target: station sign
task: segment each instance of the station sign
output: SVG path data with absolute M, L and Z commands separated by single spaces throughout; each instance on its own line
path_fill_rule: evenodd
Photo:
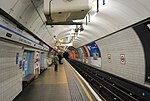
M 0 37 L 3 38 L 7 39 L 20 43 L 34 47 L 40 49 L 49 51 L 47 50 L 49 50 L 48 46 L 41 45 L 44 44 L 40 42 L 39 44 L 39 41 L 37 39 L 33 38 L 32 37 L 30 34 L 25 31 L 18 28 L 17 27 L 14 23 L 13 25 L 10 21 L 8 21 L 5 19 L 1 17 L 0 18 L 0 33 L 1 31 Z

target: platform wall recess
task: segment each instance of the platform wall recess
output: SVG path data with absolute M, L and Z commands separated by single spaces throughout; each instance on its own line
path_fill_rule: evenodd
M 12 101 L 22 90 L 22 71 L 23 70 L 19 69 L 19 62 L 22 57 L 21 57 L 23 53 L 22 48 L 19 46 L 12 44 L 0 41 L 0 101 Z M 18 56 L 15 55 L 18 54 Z M 17 56 L 17 60 L 16 58 Z

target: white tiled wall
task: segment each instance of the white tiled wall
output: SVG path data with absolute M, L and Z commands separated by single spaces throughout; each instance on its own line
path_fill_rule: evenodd
M 43 59 L 44 57 L 44 68 L 47 68 L 47 58 L 48 52 L 44 52 L 43 57 L 44 55 Z
M 0 101 L 12 101 L 22 90 L 22 70 L 19 69 L 19 64 L 16 64 L 16 53 L 19 52 L 19 61 L 21 58 L 22 54 L 22 50 L 20 46 L 15 45 L 8 43 L 0 41 Z
M 139 38 L 135 32 L 132 28 L 129 28 L 122 31 L 118 32 L 115 34 L 102 39 L 96 42 L 99 48 L 100 48 L 102 59 L 102 70 L 106 71 L 119 76 L 126 79 L 133 81 L 140 84 L 145 85 L 150 87 L 150 85 L 148 85 L 144 84 L 145 74 L 145 61 L 143 48 L 141 42 Z M 126 63 L 124 65 L 120 63 L 120 54 L 125 54 L 125 59 Z M 111 63 L 108 62 L 108 58 L 107 55 L 110 54 L 111 54 Z

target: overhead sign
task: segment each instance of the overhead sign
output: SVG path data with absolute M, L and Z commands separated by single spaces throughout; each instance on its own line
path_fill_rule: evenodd
M 37 39 L 29 37 L 29 33 L 26 32 L 16 27 L 16 25 L 12 24 L 10 23 L 12 22 L 10 22 L 5 19 L 1 17 L 0 18 L 0 33 L 1 31 L 0 37 L 14 41 L 24 44 L 34 47 L 45 50 L 49 50 L 48 46 L 46 46 L 42 45 L 41 41 L 39 45 L 39 41 Z

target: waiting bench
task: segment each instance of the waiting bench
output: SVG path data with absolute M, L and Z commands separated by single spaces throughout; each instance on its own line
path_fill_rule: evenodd
M 22 83 L 24 89 L 26 86 L 27 86 L 34 80 L 35 76 L 34 74 L 31 74 L 27 75 L 27 76 L 23 78 Z

